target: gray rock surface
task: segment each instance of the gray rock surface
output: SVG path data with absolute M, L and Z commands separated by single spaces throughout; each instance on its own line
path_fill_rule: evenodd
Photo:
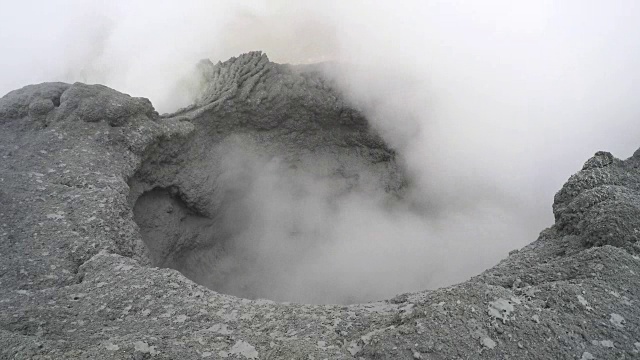
M 0 358 L 15 359 L 443 359 L 624 359 L 640 357 L 640 250 L 638 243 L 640 196 L 640 152 L 623 161 L 600 151 L 556 194 L 553 209 L 557 223 L 542 232 L 537 240 L 467 282 L 436 290 L 399 295 L 386 301 L 345 306 L 292 304 L 243 299 L 215 292 L 186 278 L 173 267 L 188 275 L 195 250 L 214 249 L 209 253 L 225 252 L 225 223 L 215 215 L 242 193 L 243 183 L 221 172 L 230 147 L 238 144 L 267 158 L 277 156 L 296 171 L 309 171 L 332 180 L 338 188 L 385 188 L 390 194 L 401 193 L 404 181 L 394 153 L 368 128 L 365 118 L 349 107 L 315 68 L 273 64 L 262 53 L 250 53 L 216 65 L 206 62 L 199 64 L 205 77 L 203 96 L 192 106 L 171 115 L 158 116 L 147 99 L 133 98 L 100 85 L 50 83 L 30 86 L 8 93 L 0 101 Z

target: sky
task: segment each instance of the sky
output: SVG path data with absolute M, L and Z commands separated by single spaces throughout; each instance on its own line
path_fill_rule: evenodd
M 193 67 L 200 59 L 210 58 L 214 63 L 251 50 L 263 50 L 273 62 L 288 63 L 335 61 L 340 64 L 335 75 L 349 99 L 359 104 L 375 128 L 401 154 L 417 190 L 414 195 L 426 199 L 436 210 L 441 241 L 458 241 L 460 252 L 466 243 L 488 244 L 482 252 L 478 244 L 454 263 L 464 271 L 441 282 L 457 282 L 497 262 L 507 252 L 533 241 L 544 227 L 552 225 L 551 207 L 554 193 L 595 151 L 606 150 L 621 158 L 629 157 L 640 144 L 640 104 L 636 99 L 640 84 L 640 2 L 629 0 L 453 1 L 292 1 L 276 0 L 227 1 L 0 1 L 0 94 L 31 83 L 50 81 L 101 83 L 134 96 L 149 97 L 160 112 L 171 112 L 192 102 Z M 416 219 L 404 218 L 390 227 L 401 228 Z M 397 276 L 393 269 L 397 262 L 389 264 L 390 275 Z M 367 207 L 352 210 L 366 213 Z

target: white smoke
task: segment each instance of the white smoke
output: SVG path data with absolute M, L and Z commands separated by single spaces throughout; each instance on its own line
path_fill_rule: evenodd
M 192 101 L 190 71 L 199 59 L 223 60 L 249 50 L 264 50 L 273 61 L 295 63 L 334 60 L 344 65 L 335 75 L 349 98 L 360 105 L 382 136 L 401 153 L 416 187 L 412 196 L 431 206 L 428 217 L 400 208 L 387 209 L 369 195 L 353 194 L 328 204 L 327 184 L 305 177 L 282 178 L 282 173 L 261 165 L 247 200 L 255 221 L 239 238 L 260 242 L 246 250 L 276 257 L 272 264 L 285 259 L 300 259 L 293 267 L 274 266 L 263 271 L 284 286 L 272 286 L 274 297 L 314 301 L 361 301 L 463 280 L 500 260 L 508 251 L 534 240 L 540 230 L 551 223 L 551 198 L 572 172 L 597 150 L 609 150 L 619 157 L 628 157 L 638 147 L 640 106 L 634 99 L 640 88 L 640 3 L 633 1 L 538 1 L 534 2 L 492 1 L 324 1 L 320 2 L 258 1 L 117 2 L 113 4 L 67 0 L 56 2 L 23 1 L 6 4 L 0 16 L 1 93 L 36 81 L 100 82 L 132 95 L 149 97 L 160 111 L 171 111 Z M 294 222 L 304 236 L 315 234 L 325 240 L 322 248 L 299 249 L 292 245 L 283 218 Z M 304 196 L 293 197 L 278 186 L 287 180 L 305 188 Z

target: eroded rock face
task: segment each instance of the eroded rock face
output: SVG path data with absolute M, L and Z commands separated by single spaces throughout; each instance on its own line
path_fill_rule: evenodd
M 637 153 L 630 159 L 626 161 L 620 161 L 607 152 L 598 152 L 595 156 L 587 161 L 581 171 L 571 177 L 555 197 L 554 210 L 557 226 L 564 234 L 579 235 L 586 246 L 596 246 L 611 245 L 622 248 L 636 255 L 640 253 L 640 216 L 640 179 L 634 176 L 638 171 L 638 164 Z
M 542 232 L 538 239 L 489 270 L 464 283 L 438 290 L 401 295 L 387 301 L 349 306 L 280 304 L 265 300 L 247 300 L 217 293 L 186 279 L 180 272 L 151 265 L 178 267 L 190 248 L 221 245 L 210 240 L 223 239 L 217 209 L 233 200 L 244 186 L 221 172 L 229 149 L 239 143 L 267 158 L 277 156 L 295 171 L 317 170 L 316 155 L 325 160 L 315 175 L 329 178 L 345 188 L 385 187 L 390 193 L 402 191 L 403 178 L 393 154 L 368 127 L 356 110 L 348 110 L 328 83 L 309 70 L 270 63 L 262 54 L 252 53 L 217 65 L 201 64 L 210 82 L 200 101 L 174 115 L 158 117 L 147 100 L 133 98 L 99 85 L 53 83 L 28 86 L 0 98 L 0 327 L 1 358 L 184 359 L 219 358 L 253 359 L 308 358 L 350 359 L 355 358 L 421 359 L 481 358 L 554 359 L 612 359 L 637 357 L 640 350 L 640 259 L 638 255 L 639 153 L 624 161 L 599 152 L 555 196 L 556 225 Z M 185 229 L 165 236 L 144 234 L 146 230 L 162 233 L 163 224 L 174 222 Z M 372 176 L 355 179 L 349 175 L 352 168 Z M 144 209 L 134 217 L 134 208 Z
M 139 156 L 162 135 L 183 134 L 193 130 L 189 124 L 164 125 L 146 99 L 136 99 L 99 85 L 69 84 L 54 83 L 28 86 L 10 93 L 0 99 L 0 108 L 2 131 L 0 135 L 3 199 L 2 204 L 3 230 L 2 253 L 3 287 L 8 289 L 33 288 L 46 288 L 76 283 L 77 267 L 103 248 L 116 253 L 146 261 L 146 252 L 133 222 L 127 199 L 129 192 L 126 180 L 139 165 Z M 85 119 L 87 104 L 96 104 L 103 109 L 89 112 L 106 117 L 98 122 L 91 116 Z M 40 106 L 50 101 L 54 106 Z

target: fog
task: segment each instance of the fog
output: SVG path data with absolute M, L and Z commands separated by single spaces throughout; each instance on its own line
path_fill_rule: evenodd
M 223 202 L 216 231 L 231 235 L 231 245 L 190 251 L 177 268 L 199 283 L 222 292 L 244 297 L 311 303 L 350 303 L 384 299 L 405 292 L 444 286 L 463 280 L 492 264 L 525 233 L 517 223 L 524 223 L 496 203 L 486 202 L 450 210 L 429 203 L 422 204 L 411 196 L 404 198 L 385 192 L 375 173 L 363 169 L 358 172 L 358 186 L 349 179 L 331 176 L 333 162 L 317 154 L 313 170 L 302 166 L 292 167 L 278 157 L 265 156 L 261 146 L 243 137 L 234 137 L 220 146 L 224 155 L 216 188 L 232 200 Z
M 429 208 L 428 215 L 418 214 L 398 205 L 390 209 L 380 199 L 384 194 L 351 194 L 330 203 L 325 181 L 299 174 L 292 177 L 259 162 L 245 204 L 256 221 L 237 236 L 249 253 L 263 249 L 266 241 L 282 252 L 257 252 L 275 263 L 298 260 L 284 271 L 281 265 L 259 272 L 277 278 L 279 286 L 270 287 L 293 300 L 320 302 L 362 301 L 459 282 L 496 263 L 510 251 L 535 240 L 539 231 L 552 223 L 551 205 L 555 191 L 597 150 L 606 150 L 621 158 L 629 157 L 640 144 L 640 104 L 634 99 L 640 88 L 640 3 L 632 0 L 608 1 L 349 1 L 295 2 L 271 1 L 98 2 L 72 1 L 5 1 L 0 18 L 0 94 L 34 82 L 55 81 L 102 83 L 131 95 L 149 97 L 160 112 L 168 112 L 189 104 L 193 97 L 193 66 L 199 59 L 223 60 L 250 50 L 264 50 L 273 62 L 292 63 L 335 61 L 341 65 L 333 75 L 348 98 L 360 107 L 388 143 L 399 151 L 413 185 L 410 195 Z M 295 241 L 283 235 L 282 217 L 288 217 L 321 238 L 325 247 L 296 251 Z M 293 196 L 277 185 L 289 181 L 305 188 L 305 196 Z

